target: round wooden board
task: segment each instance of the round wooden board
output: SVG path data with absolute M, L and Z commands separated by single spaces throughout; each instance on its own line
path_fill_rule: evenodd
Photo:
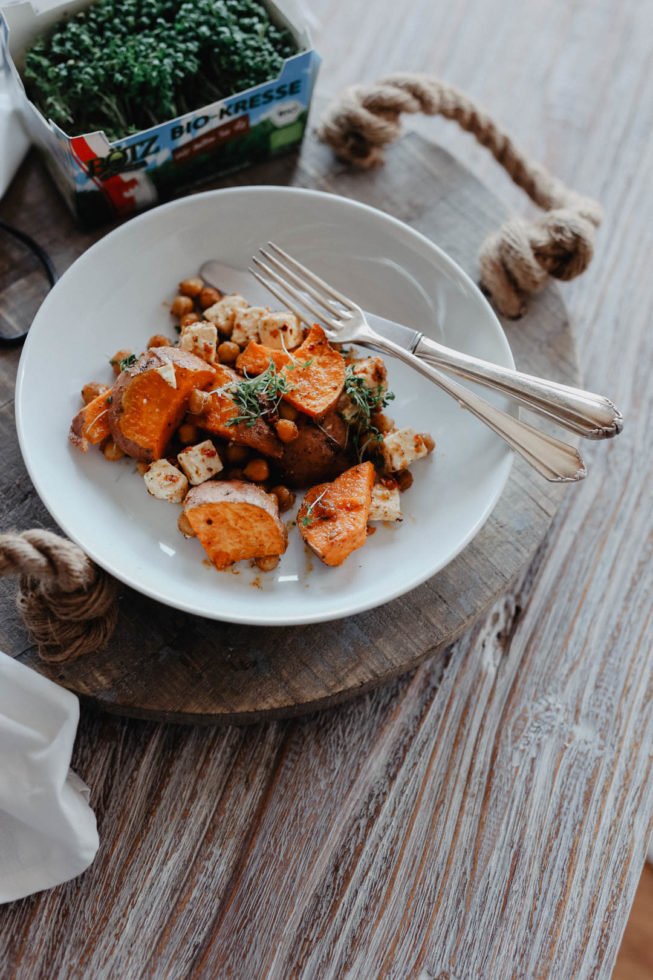
M 203 620 L 163 606 L 127 588 L 122 589 L 119 627 L 108 649 L 68 665 L 50 667 L 40 662 L 13 611 L 1 620 L 0 646 L 26 663 L 104 709 L 134 717 L 190 723 L 247 723 L 326 707 L 384 683 L 450 646 L 504 591 L 542 542 L 565 488 L 545 481 L 517 459 L 505 492 L 490 519 L 472 543 L 447 568 L 413 592 L 385 606 L 342 621 L 292 628 L 260 628 Z M 395 215 L 432 239 L 477 280 L 477 253 L 483 238 L 507 217 L 499 200 L 447 152 L 412 134 L 390 150 L 386 166 L 373 172 L 353 172 L 335 162 L 329 150 L 308 137 L 300 157 L 286 158 L 248 170 L 228 183 L 287 183 L 318 188 L 360 200 Z M 565 309 L 557 289 L 551 287 L 531 301 L 526 318 L 503 322 L 519 368 L 568 383 L 579 383 L 573 339 Z M 54 526 L 34 493 L 26 494 L 27 481 L 6 404 L 0 411 L 0 434 L 6 466 L 1 479 L 5 505 L 4 527 Z M 89 244 L 89 237 L 77 232 L 77 253 Z

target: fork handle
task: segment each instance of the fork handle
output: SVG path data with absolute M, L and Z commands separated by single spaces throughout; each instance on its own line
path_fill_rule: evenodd
M 587 472 L 582 458 L 576 449 L 514 417 L 491 404 L 398 345 L 375 333 L 374 344 L 403 361 L 457 400 L 461 407 L 466 408 L 487 425 L 531 465 L 538 472 L 548 480 L 554 482 L 575 482 L 584 478 Z
M 606 397 L 509 369 L 451 349 L 422 336 L 414 350 L 415 355 L 430 364 L 509 395 L 532 410 L 552 419 L 563 426 L 586 438 L 599 439 L 610 438 L 621 432 L 623 425 L 622 415 L 611 401 Z

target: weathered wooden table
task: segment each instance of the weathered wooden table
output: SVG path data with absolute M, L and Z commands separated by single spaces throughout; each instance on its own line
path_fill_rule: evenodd
M 650 307 L 651 97 L 644 84 L 651 55 L 646 3 L 608 5 L 467 0 L 448 7 L 418 0 L 402 6 L 381 0 L 352 17 L 352 3 L 318 0 L 317 44 L 325 59 L 322 90 L 398 68 L 436 71 L 482 100 L 537 155 L 566 181 L 599 198 L 607 211 L 594 262 L 584 278 L 565 288 L 587 385 L 611 393 L 627 417 L 626 431 L 610 444 L 585 447 L 591 477 L 568 495 L 530 569 L 482 623 L 448 652 L 387 687 L 320 715 L 245 728 L 191 729 L 84 714 L 74 764 L 91 788 L 103 843 L 95 864 L 80 880 L 0 910 L 0 976 L 23 977 L 460 977 L 609 977 L 637 883 L 653 821 L 651 529 L 652 455 L 646 438 L 653 400 Z M 47 179 L 33 162 L 0 206 L 0 216 L 43 202 L 40 239 L 47 246 L 73 233 Z M 521 210 L 526 206 L 472 143 L 438 120 L 426 127 Z M 59 247 L 62 269 L 70 261 Z

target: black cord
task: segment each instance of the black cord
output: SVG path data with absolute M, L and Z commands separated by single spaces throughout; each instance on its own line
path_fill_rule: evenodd
M 45 272 L 51 287 L 57 282 L 58 277 L 51 259 L 47 252 L 35 241 L 30 236 L 0 219 L 0 229 L 11 235 L 20 241 L 37 257 Z M 6 337 L 0 334 L 0 346 L 13 346 L 22 342 L 27 334 L 27 330 L 22 333 L 11 337 Z

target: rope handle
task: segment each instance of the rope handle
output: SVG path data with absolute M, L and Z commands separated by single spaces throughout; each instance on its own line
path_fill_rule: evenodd
M 40 659 L 50 663 L 70 662 L 85 654 L 101 649 L 106 646 L 115 629 L 118 617 L 117 582 L 91 561 L 76 544 L 49 531 L 34 529 L 19 533 L 0 534 L 0 577 L 20 575 L 17 604 L 31 639 L 37 646 Z
M 519 150 L 506 132 L 465 94 L 454 87 L 431 76 L 411 73 L 395 73 L 368 85 L 351 85 L 329 106 L 323 116 L 318 136 L 332 147 L 337 157 L 360 168 L 370 168 L 383 164 L 385 147 L 400 137 L 400 114 L 421 112 L 454 120 L 489 150 L 511 178 L 546 214 L 534 221 L 512 218 L 484 241 L 480 253 L 481 284 L 491 296 L 500 312 L 515 319 L 524 313 L 526 295 L 541 290 L 549 279 L 572 280 L 586 269 L 593 255 L 595 233 L 602 220 L 602 209 L 596 201 L 571 190 Z

